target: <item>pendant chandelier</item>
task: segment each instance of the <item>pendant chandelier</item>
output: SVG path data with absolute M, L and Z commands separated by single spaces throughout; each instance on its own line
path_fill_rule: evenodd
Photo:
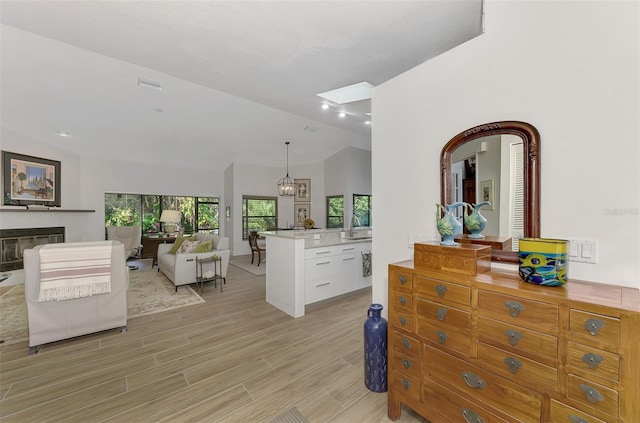
M 287 171 L 286 176 L 278 181 L 278 191 L 280 196 L 295 196 L 295 180 L 289 176 L 288 161 L 288 150 L 290 142 L 285 142 L 287 151 Z

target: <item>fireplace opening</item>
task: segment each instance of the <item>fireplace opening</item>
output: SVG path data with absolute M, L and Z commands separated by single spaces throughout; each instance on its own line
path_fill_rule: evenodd
M 47 228 L 0 229 L 0 271 L 5 271 L 19 269 L 23 269 L 23 254 L 24 250 L 33 248 L 36 246 L 51 243 L 62 243 L 65 239 L 65 227 L 49 227 Z

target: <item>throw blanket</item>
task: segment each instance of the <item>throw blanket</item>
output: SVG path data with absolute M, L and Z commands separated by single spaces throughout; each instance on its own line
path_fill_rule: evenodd
M 110 278 L 111 274 L 111 260 L 112 242 L 83 242 L 81 243 L 70 243 L 48 244 L 41 247 L 39 252 L 40 260 L 40 288 L 38 301 L 58 301 L 86 297 L 98 294 L 111 292 Z
M 370 252 L 366 253 L 362 253 L 362 267 L 363 277 L 366 277 L 371 276 L 372 272 L 372 254 L 373 253 Z

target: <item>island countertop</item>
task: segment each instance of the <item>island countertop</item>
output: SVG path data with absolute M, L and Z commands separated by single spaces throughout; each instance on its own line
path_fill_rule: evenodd
M 370 228 L 362 228 L 355 231 L 355 237 L 349 237 L 343 229 L 320 229 L 298 230 L 262 231 L 259 235 L 267 237 L 275 237 L 289 239 L 305 239 L 305 249 L 357 243 L 368 242 L 372 242 L 371 232 Z

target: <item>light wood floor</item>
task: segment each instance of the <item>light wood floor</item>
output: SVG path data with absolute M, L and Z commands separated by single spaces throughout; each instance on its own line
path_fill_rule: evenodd
M 37 355 L 27 356 L 28 342 L 0 346 L 0 419 L 3 423 L 62 422 L 267 422 L 295 405 L 309 422 L 390 422 L 386 415 L 386 393 L 372 393 L 363 385 L 363 325 L 371 298 L 370 290 L 364 290 L 307 308 L 307 315 L 295 320 L 265 302 L 265 277 L 253 275 L 230 265 L 224 293 L 208 285 L 202 294 L 206 303 L 129 320 L 127 334 L 115 330 L 45 345 Z M 395 421 L 405 423 L 426 421 L 404 407 L 402 417 Z

